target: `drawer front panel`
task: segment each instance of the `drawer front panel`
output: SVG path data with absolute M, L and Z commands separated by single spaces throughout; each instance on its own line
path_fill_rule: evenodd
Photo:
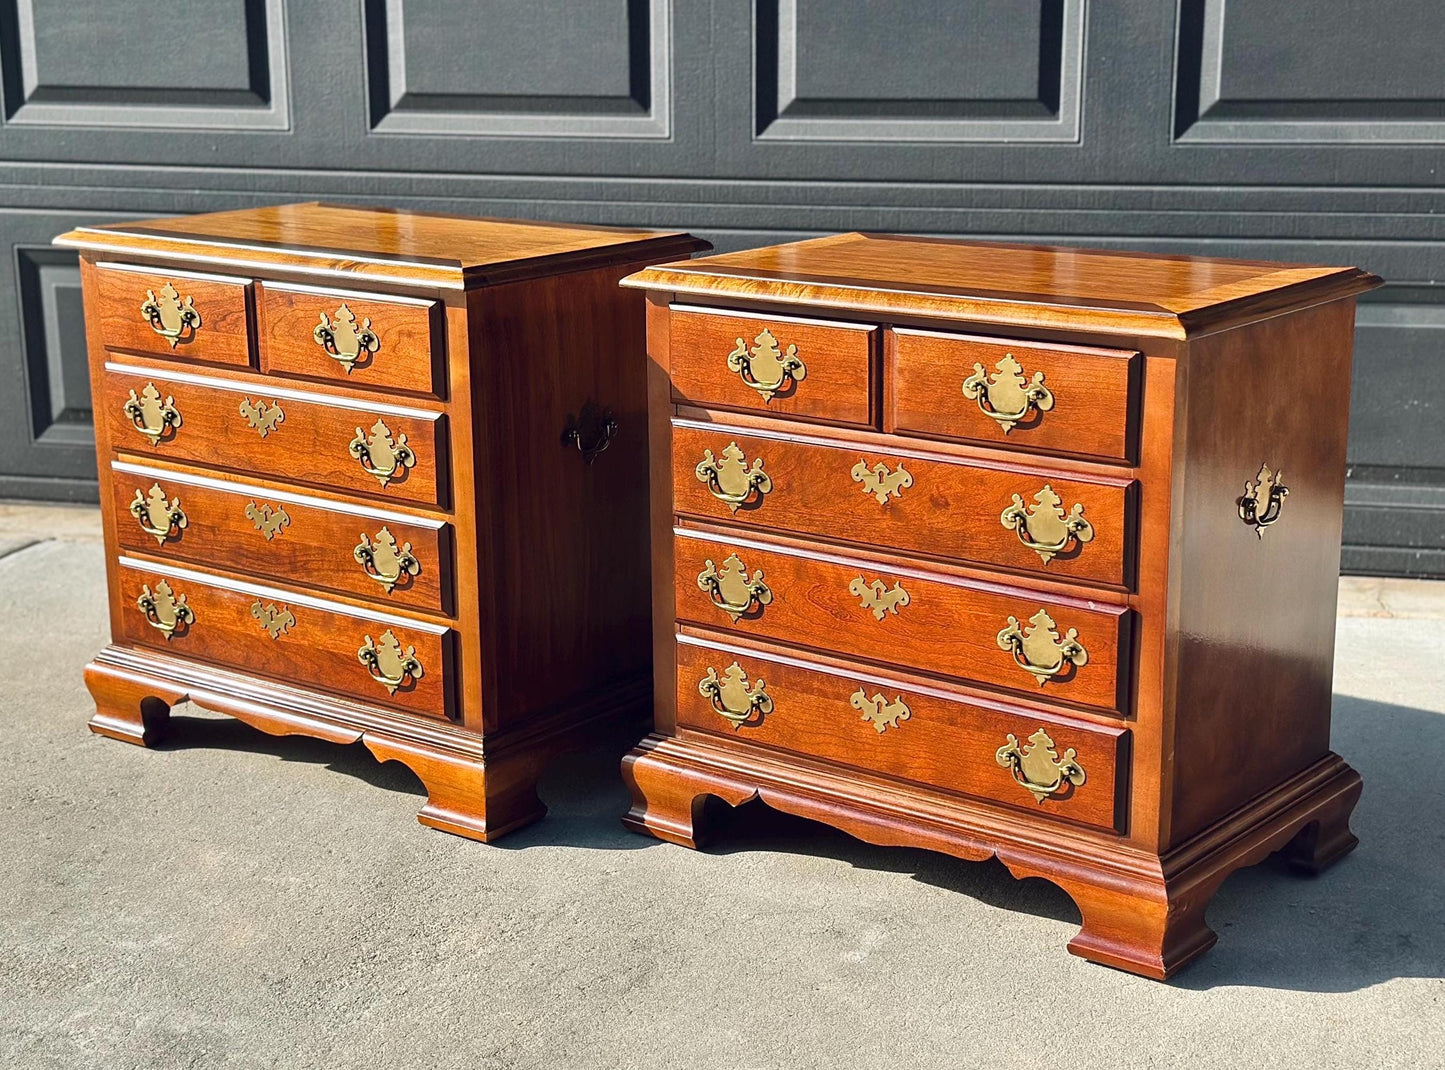
M 452 599 L 450 527 L 443 522 L 219 481 L 199 475 L 112 461 L 111 486 L 119 545 L 131 551 L 200 564 L 356 595 L 384 603 L 443 613 L 450 612 Z
M 372 389 L 441 394 L 441 348 L 433 340 L 440 339 L 438 305 L 432 301 L 292 287 L 263 283 L 258 285 L 258 328 L 261 368 L 263 372 L 289 374 L 336 382 L 350 383 Z
M 278 589 L 228 581 L 219 577 L 122 557 L 118 569 L 125 641 L 290 682 L 299 686 L 341 693 L 365 701 L 437 718 L 449 717 L 450 630 L 439 625 L 373 614 Z M 359 654 L 363 648 L 378 652 L 370 665 Z
M 95 266 L 96 304 L 99 309 L 101 335 L 107 348 L 154 354 L 184 360 L 246 367 L 251 363 L 247 311 L 248 279 L 186 272 L 173 272 L 104 263 Z
M 445 496 L 442 453 L 445 447 L 441 414 L 422 410 L 359 403 L 346 399 L 279 388 L 273 383 L 213 379 L 109 362 L 99 404 L 116 450 L 176 461 L 192 461 L 254 475 L 427 504 L 440 504 Z
M 1128 533 L 1132 510 L 1131 480 L 1084 479 L 1050 470 L 895 455 L 886 451 L 747 434 L 716 425 L 697 425 L 677 421 L 672 439 L 675 510 L 684 514 L 1042 574 L 1122 586 L 1131 580 Z M 1007 511 L 1014 526 L 1003 523 Z
M 1015 447 L 1030 447 L 1115 460 L 1127 459 L 1131 452 L 1132 387 L 1138 368 L 1138 354 L 1126 351 L 1033 343 L 900 329 L 891 331 L 891 428 L 897 432 Z
M 1044 597 L 1025 590 L 912 571 L 897 572 L 819 551 L 800 551 L 679 531 L 675 539 L 676 587 L 679 619 L 714 628 L 955 677 L 962 680 L 1115 711 L 1124 709 L 1119 666 L 1128 616 L 1125 607 Z
M 718 313 L 674 306 L 671 312 L 670 358 L 674 400 L 685 404 L 714 405 L 863 426 L 872 423 L 872 367 L 876 327 L 769 316 Z
M 813 663 L 712 644 L 683 635 L 677 650 L 677 710 L 680 724 L 930 786 L 1026 808 L 1103 829 L 1117 828 L 1127 730 L 1047 715 L 1020 707 L 984 705 L 887 677 L 837 670 Z

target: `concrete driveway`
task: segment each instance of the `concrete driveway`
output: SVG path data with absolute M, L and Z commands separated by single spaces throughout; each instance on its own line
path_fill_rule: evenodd
M 969 864 L 915 850 L 877 848 L 755 805 L 736 810 L 714 849 L 699 854 L 625 833 L 616 760 L 628 742 L 556 766 L 542 787 L 551 816 L 491 847 L 432 832 L 415 823 L 422 787 L 402 766 L 379 766 L 362 748 L 268 737 L 237 723 L 182 706 L 171 744 L 151 752 L 91 736 L 80 666 L 107 639 L 97 514 L 90 510 L 0 507 L 0 631 L 7 699 L 0 720 L 0 1068 L 606 1068 L 1015 1067 L 1042 1070 L 1087 1067 L 1443 1067 L 1445 1056 L 1445 584 L 1348 582 L 1342 600 L 1336 677 L 1335 746 L 1366 778 L 1355 853 L 1319 879 L 1301 879 L 1270 863 L 1231 877 L 1208 913 L 1220 944 L 1169 985 L 1087 964 L 1064 953 L 1078 916 L 1065 895 L 1044 881 L 1014 882 L 998 864 Z

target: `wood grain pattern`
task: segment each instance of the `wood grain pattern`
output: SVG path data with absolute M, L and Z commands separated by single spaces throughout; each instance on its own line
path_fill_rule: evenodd
M 872 326 L 677 307 L 671 315 L 672 388 L 675 399 L 682 403 L 730 408 L 867 426 L 872 420 L 874 389 L 874 354 L 878 330 Z M 804 380 L 787 379 L 785 388 L 766 398 L 728 367 L 728 355 L 742 348 L 750 353 L 762 344 L 762 331 L 770 332 L 779 351 L 794 350 L 806 369 Z
M 257 285 L 257 326 L 260 368 L 265 373 L 297 376 L 379 390 L 439 396 L 445 385 L 444 347 L 437 329 L 441 321 L 440 306 L 435 302 L 345 291 L 325 291 L 262 282 Z M 368 325 L 378 343 L 375 353 L 363 350 L 350 370 L 317 341 L 314 334 L 323 314 L 331 320 L 339 319 L 343 305 L 355 318 L 357 331 Z
M 891 398 L 885 430 L 951 440 L 980 442 L 1012 449 L 1031 449 L 1125 461 L 1132 456 L 1131 414 L 1135 403 L 1132 386 L 1137 374 L 1138 353 L 1094 347 L 1052 345 L 928 331 L 894 329 L 888 332 L 887 377 Z M 1025 418 L 1005 430 L 1003 424 L 982 412 L 979 401 L 965 396 L 962 386 L 981 367 L 988 381 L 996 381 L 998 364 L 1010 358 L 1023 369 L 1020 376 L 1026 383 L 1039 373 L 1053 405 L 1046 411 L 1031 405 Z
M 100 264 L 95 269 L 96 306 L 101 332 L 109 348 L 148 354 L 178 360 L 245 367 L 252 363 L 247 309 L 250 280 L 180 271 L 151 270 L 123 264 Z M 168 339 L 155 331 L 141 308 L 149 293 L 159 295 L 168 283 L 175 288 L 182 302 L 189 298 L 201 320 L 199 328 L 186 329 L 173 348 Z

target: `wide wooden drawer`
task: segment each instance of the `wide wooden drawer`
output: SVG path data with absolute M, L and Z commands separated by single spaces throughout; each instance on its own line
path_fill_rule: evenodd
M 886 568 L 817 548 L 806 549 L 760 541 L 719 538 L 695 531 L 677 530 L 674 543 L 678 618 L 682 621 L 952 677 L 967 681 L 1115 711 L 1124 709 L 1128 609 L 1119 605 L 1041 595 L 1027 590 L 912 569 Z
M 1103 829 L 1118 829 L 1123 800 L 1128 729 L 1060 717 L 1017 705 L 966 698 L 903 677 L 865 672 L 682 634 L 677 647 L 677 717 L 680 725 L 763 744 L 875 773 L 1045 813 Z
M 684 404 L 727 407 L 862 426 L 872 423 L 873 374 L 876 327 L 865 325 L 672 306 L 670 320 L 670 365 L 674 400 Z
M 126 549 L 324 589 L 440 613 L 451 613 L 452 594 L 450 526 L 442 521 L 210 478 L 197 473 L 112 461 L 111 491 L 119 544 Z
M 247 309 L 248 279 L 235 277 L 164 270 L 113 263 L 98 263 L 95 267 L 95 306 L 99 309 L 101 338 L 107 348 L 154 354 L 193 361 L 240 366 L 251 364 Z
M 99 404 L 115 450 L 227 468 L 237 472 L 429 504 L 443 504 L 446 497 L 443 418 L 441 413 L 282 388 L 270 382 L 203 377 L 159 368 L 108 362 Z
M 896 328 L 890 332 L 891 399 L 888 431 L 1122 460 L 1131 457 L 1139 354 L 1122 350 L 1046 344 Z
M 441 395 L 444 382 L 439 307 L 436 301 L 339 291 L 264 282 L 258 284 L 258 328 L 261 368 L 263 372 L 289 374 L 383 390 Z
M 234 581 L 196 571 L 122 557 L 117 561 L 123 640 L 293 683 L 299 687 L 329 691 L 431 717 L 448 718 L 453 707 L 449 686 L 452 631 L 443 625 L 371 612 L 277 588 Z
M 679 420 L 673 428 L 674 503 L 679 513 L 982 564 L 990 566 L 1121 586 L 1132 583 L 1130 532 L 1133 508 L 1132 480 L 1102 476 L 1083 477 L 1052 470 L 999 463 L 945 459 L 912 452 L 863 448 L 790 434 L 785 437 Z

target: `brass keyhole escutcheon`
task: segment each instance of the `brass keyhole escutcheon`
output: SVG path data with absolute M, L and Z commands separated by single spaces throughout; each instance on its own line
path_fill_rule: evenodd
M 188 526 L 188 519 L 177 497 L 169 498 L 158 483 L 154 483 L 149 492 L 144 494 L 140 489 L 136 489 L 134 498 L 129 505 L 129 511 L 144 531 L 157 539 L 158 546 L 163 547 L 167 540 L 173 537 L 179 538 L 180 532 Z
M 175 349 L 179 342 L 186 338 L 188 331 L 191 338 L 201 326 L 203 321 L 190 296 L 182 296 L 170 282 L 166 282 L 158 295 L 152 290 L 147 290 L 146 299 L 139 307 L 141 313 L 153 330 L 168 341 L 170 348 Z
M 394 479 L 399 481 L 416 462 L 416 456 L 407 443 L 406 433 L 400 433 L 393 438 L 392 433 L 380 417 L 367 433 L 357 426 L 354 438 L 347 447 L 350 455 L 358 461 L 364 471 L 376 478 L 383 488 Z
M 370 317 L 364 317 L 360 322 L 344 302 L 332 317 L 323 311 L 319 314 L 319 322 L 313 329 L 313 340 L 344 368 L 345 373 L 349 375 L 358 364 L 366 365 L 380 347 L 380 338 L 372 331 Z
M 371 677 L 387 689 L 388 693 L 394 695 L 397 690 L 408 685 L 412 686 L 424 676 L 424 669 L 416 654 L 415 647 L 409 645 L 404 649 L 392 631 L 388 628 L 382 635 L 379 641 L 373 639 L 369 634 L 364 636 L 364 643 L 358 651 L 358 659 L 366 668 Z
M 387 527 L 383 526 L 374 538 L 362 533 L 360 542 L 353 548 L 353 557 L 362 567 L 367 576 L 382 585 L 386 593 L 390 594 L 404 576 L 412 578 L 421 572 L 421 564 L 412 552 L 412 544 L 408 541 L 399 546 Z
M 715 457 L 711 449 L 704 449 L 704 456 L 695 469 L 697 479 L 706 484 L 713 496 L 727 505 L 733 513 L 756 497 L 757 504 L 761 505 L 764 496 L 772 490 L 772 480 L 763 469 L 763 458 L 755 458 L 750 467 L 745 464 L 744 454 L 735 441 L 723 450 L 720 458 Z
M 784 352 L 772 332 L 765 327 L 756 337 L 750 350 L 743 338 L 736 338 L 736 348 L 727 356 L 727 367 L 738 375 L 743 383 L 759 393 L 768 405 L 776 394 L 806 379 L 806 367 L 798 355 L 797 346 L 791 343 Z
M 961 384 L 964 397 L 976 401 L 981 412 L 998 423 L 1005 434 L 1028 419 L 1032 409 L 1041 414 L 1053 409 L 1055 402 L 1054 396 L 1044 384 L 1044 372 L 1035 372 L 1030 380 L 1025 380 L 1022 367 L 1009 352 L 995 366 L 995 374 L 989 377 L 981 363 L 974 363 L 974 373 Z
M 880 506 L 888 504 L 890 498 L 901 499 L 903 490 L 913 486 L 913 476 L 904 468 L 902 461 L 898 463 L 895 471 L 890 472 L 886 464 L 879 462 L 870 467 L 865 460 L 859 460 L 853 467 L 850 474 L 853 481 L 861 484 L 864 493 L 874 496 Z
M 997 643 L 1001 649 L 1012 654 L 1015 663 L 1022 669 L 1034 676 L 1039 686 L 1043 686 L 1049 679 L 1064 676 L 1088 663 L 1088 653 L 1078 639 L 1078 632 L 1071 627 L 1061 639 L 1053 620 L 1042 607 L 1031 617 L 1027 628 L 1021 626 L 1017 618 L 1009 615 L 1007 626 L 997 634 Z
M 123 403 L 123 411 L 133 428 L 147 439 L 153 447 L 158 445 L 162 440 L 172 438 L 183 422 L 181 414 L 174 404 L 174 397 L 169 395 L 163 399 L 153 382 L 147 382 L 138 396 L 134 388 L 130 389 L 127 400 Z
M 877 692 L 869 699 L 864 688 L 860 687 L 850 698 L 850 704 L 863 715 L 860 719 L 871 724 L 880 735 L 890 728 L 899 729 L 901 721 L 905 721 L 911 718 L 911 710 L 900 695 L 892 702 L 888 702 L 883 694 Z
M 1012 494 L 1012 504 L 1005 508 L 1000 516 L 1001 526 L 1016 532 L 1021 543 L 1037 553 L 1045 566 L 1057 555 L 1092 540 L 1094 536 L 1092 525 L 1083 515 L 1084 505 L 1075 503 L 1067 515 L 1060 508 L 1062 501 L 1048 483 L 1034 497 L 1034 504 L 1026 507 L 1020 494 Z
M 1255 480 L 1244 482 L 1244 493 L 1237 503 L 1239 516 L 1244 523 L 1253 529 L 1258 538 L 1262 539 L 1264 530 L 1279 519 L 1285 497 L 1290 493 L 1282 480 L 1282 472 L 1277 470 L 1272 471 L 1268 464 L 1262 464 Z
M 1007 743 L 995 753 L 998 764 L 1010 770 L 1016 782 L 1033 796 L 1041 805 L 1046 797 L 1066 794 L 1072 787 L 1082 786 L 1086 780 L 1085 771 L 1076 759 L 1076 750 L 1067 748 L 1061 757 L 1056 753 L 1055 744 L 1042 727 L 1030 736 L 1028 745 L 1020 745 L 1014 733 L 1007 734 Z
M 178 634 L 183 634 L 195 620 L 195 614 L 189 606 L 185 595 L 175 592 L 165 580 L 159 580 L 153 592 L 149 585 L 144 585 L 135 603 L 152 627 L 162 632 L 164 638 L 168 641 Z
M 705 568 L 697 577 L 698 587 L 705 592 L 716 607 L 729 615 L 734 623 L 757 607 L 759 611 L 773 601 L 773 592 L 764 580 L 762 570 L 757 570 L 750 578 L 746 566 L 736 554 L 729 554 L 719 570 L 711 559 L 705 559 Z
M 714 668 L 708 667 L 706 674 L 698 685 L 699 693 L 710 702 L 714 711 L 734 726 L 735 732 L 747 723 L 760 721 L 774 710 L 773 699 L 765 692 L 765 682 L 760 678 L 749 685 L 747 674 L 735 660 L 720 677 Z
M 883 621 L 887 615 L 897 616 L 900 608 L 908 606 L 911 600 L 908 592 L 896 581 L 890 590 L 883 581 L 876 579 L 870 582 L 865 581 L 861 574 L 850 581 L 849 592 L 859 599 L 861 608 L 871 611 L 877 621 Z

